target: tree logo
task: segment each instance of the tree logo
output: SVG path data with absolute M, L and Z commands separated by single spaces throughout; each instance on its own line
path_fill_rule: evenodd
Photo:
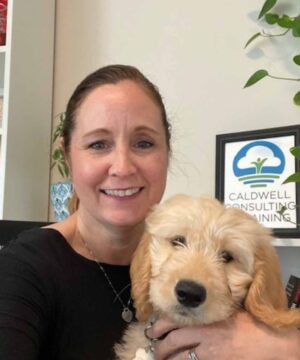
M 285 156 L 280 148 L 272 142 L 263 140 L 258 140 L 249 143 L 241 148 L 235 156 L 233 160 L 233 173 L 243 184 L 252 187 L 250 188 L 266 187 L 270 184 L 278 180 L 283 172 L 285 167 Z

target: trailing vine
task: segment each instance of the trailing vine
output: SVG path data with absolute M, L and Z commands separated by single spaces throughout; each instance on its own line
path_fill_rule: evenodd
M 274 12 L 270 12 L 274 7 L 278 0 L 266 0 L 263 5 L 260 11 L 258 18 L 259 20 L 263 19 L 267 24 L 276 26 L 282 31 L 275 33 L 269 33 L 263 30 L 254 34 L 245 44 L 245 48 L 249 46 L 252 42 L 261 37 L 268 38 L 281 37 L 285 36 L 289 33 L 291 33 L 293 37 L 298 38 L 300 37 L 300 14 L 295 16 L 291 16 L 284 14 L 282 15 Z M 255 84 L 259 81 L 266 77 L 278 80 L 296 81 L 300 81 L 300 78 L 293 78 L 281 76 L 276 76 L 270 73 L 265 69 L 260 69 L 253 73 L 249 78 L 244 86 L 246 88 Z M 300 52 L 293 56 L 292 60 L 295 65 L 300 66 Z M 300 106 L 300 90 L 293 97 L 294 104 Z

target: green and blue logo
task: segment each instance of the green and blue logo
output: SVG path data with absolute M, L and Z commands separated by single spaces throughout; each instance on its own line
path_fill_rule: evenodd
M 235 156 L 233 160 L 233 173 L 244 185 L 248 185 L 252 188 L 257 187 L 266 187 L 270 184 L 279 179 L 284 170 L 286 161 L 285 162 L 285 157 L 281 149 L 275 144 L 269 141 L 262 140 L 258 140 L 249 143 L 241 148 Z M 249 150 L 255 150 L 256 147 L 262 147 L 270 153 L 272 153 L 272 157 L 257 156 L 256 158 L 252 159 L 247 157 Z M 242 167 L 241 164 L 246 159 Z M 272 165 L 275 161 L 276 165 Z

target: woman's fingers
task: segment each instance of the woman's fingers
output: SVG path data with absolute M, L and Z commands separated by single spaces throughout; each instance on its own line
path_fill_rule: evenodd
M 200 344 L 199 337 L 199 327 L 197 330 L 192 327 L 186 332 L 186 328 L 178 329 L 167 334 L 163 341 L 156 343 L 155 348 L 155 359 L 159 360 L 172 359 L 180 360 L 185 353 L 185 357 L 183 359 L 187 359 L 188 350 L 196 347 Z
M 162 358 L 157 357 L 156 353 L 155 355 L 155 359 L 174 360 L 208 360 L 211 358 L 209 357 L 200 357 L 199 352 L 199 345 L 198 347 L 194 347 L 190 349 L 178 352 L 175 353 L 169 356 Z
M 158 319 L 147 331 L 147 336 L 153 339 L 158 339 L 166 336 L 169 332 L 178 328 L 178 324 L 176 324 L 170 320 L 168 319 Z
M 156 360 L 191 360 L 194 358 L 188 355 L 188 351 L 192 349 L 199 360 L 220 360 L 237 359 L 252 360 L 257 358 L 263 360 L 280 360 L 284 359 L 295 360 L 299 360 L 300 335 L 298 331 L 294 329 L 288 330 L 285 332 L 274 329 L 256 320 L 250 315 L 242 311 L 224 321 L 204 326 L 199 326 L 180 328 L 176 328 L 176 326 L 172 321 L 165 319 L 158 320 L 149 331 L 149 335 L 153 338 L 161 338 L 161 341 L 154 342 L 154 354 Z
M 192 350 L 187 350 L 171 356 L 166 359 L 168 360 L 200 360 L 200 358 L 198 357 L 196 352 L 195 349 L 190 349 Z

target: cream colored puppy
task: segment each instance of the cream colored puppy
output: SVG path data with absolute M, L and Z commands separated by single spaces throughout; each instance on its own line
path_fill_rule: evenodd
M 285 328 L 300 325 L 300 310 L 288 310 L 285 291 L 281 281 L 279 262 L 275 251 L 271 244 L 272 238 L 270 231 L 259 224 L 253 217 L 238 209 L 226 207 L 216 200 L 208 198 L 195 198 L 183 195 L 178 195 L 155 207 L 146 222 L 146 232 L 134 255 L 131 267 L 132 293 L 136 309 L 136 315 L 139 323 L 131 325 L 125 334 L 122 344 L 115 347 L 118 358 L 123 360 L 142 359 L 139 354 L 145 353 L 142 349 L 149 345 L 144 335 L 147 320 L 151 314 L 168 317 L 182 325 L 205 324 L 226 319 L 237 309 L 242 307 L 258 319 L 271 326 Z M 150 354 L 145 359 L 151 358 Z

